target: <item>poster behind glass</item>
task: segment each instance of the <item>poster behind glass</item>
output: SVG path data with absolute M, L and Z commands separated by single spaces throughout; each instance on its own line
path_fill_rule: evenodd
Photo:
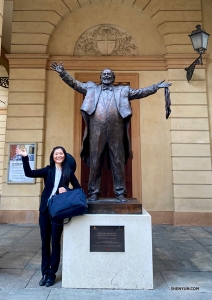
M 29 183 L 27 184 L 35 183 L 35 179 L 26 177 L 24 173 L 22 160 L 22 156 L 16 154 L 16 148 L 20 148 L 22 150 L 26 150 L 28 154 L 30 167 L 33 171 L 35 169 L 36 157 L 36 144 L 34 143 L 30 144 L 18 143 L 10 143 L 9 146 L 9 151 L 8 172 L 8 179 L 7 183 Z

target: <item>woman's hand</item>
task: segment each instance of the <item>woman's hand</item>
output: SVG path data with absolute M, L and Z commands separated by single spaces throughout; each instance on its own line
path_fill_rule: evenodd
M 61 193 L 67 192 L 67 191 L 64 187 L 60 187 L 58 191 L 59 191 L 59 195 Z
M 20 155 L 25 157 L 26 156 L 29 154 L 27 152 L 26 149 L 20 150 L 22 149 L 16 148 L 16 155 Z

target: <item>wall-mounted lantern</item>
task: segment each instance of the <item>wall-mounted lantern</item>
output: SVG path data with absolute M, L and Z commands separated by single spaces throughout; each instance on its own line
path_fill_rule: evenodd
M 187 72 L 186 76 L 188 81 L 189 82 L 192 77 L 196 65 L 204 64 L 202 62 L 202 55 L 207 49 L 208 41 L 210 34 L 206 33 L 206 31 L 201 28 L 201 25 L 197 25 L 196 28 L 196 30 L 192 31 L 192 32 L 189 36 L 191 40 L 194 49 L 199 55 L 199 56 L 189 67 L 185 68 L 186 72 Z

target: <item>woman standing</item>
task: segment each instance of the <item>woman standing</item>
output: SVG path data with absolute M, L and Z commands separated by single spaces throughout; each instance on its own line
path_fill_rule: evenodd
M 42 277 L 38 285 L 48 287 L 54 284 L 60 261 L 60 250 L 61 236 L 63 229 L 63 225 L 52 224 L 50 214 L 48 208 L 48 201 L 54 194 L 66 192 L 70 181 L 74 189 L 81 187 L 73 171 L 69 166 L 67 160 L 67 154 L 64 148 L 60 146 L 56 146 L 52 151 L 50 155 L 50 165 L 40 169 L 35 170 L 31 170 L 29 163 L 29 159 L 26 150 L 16 149 L 16 154 L 22 155 L 22 159 L 25 176 L 33 178 L 43 178 L 45 186 L 41 196 L 39 220 L 40 232 L 42 244 L 42 258 L 41 265 Z

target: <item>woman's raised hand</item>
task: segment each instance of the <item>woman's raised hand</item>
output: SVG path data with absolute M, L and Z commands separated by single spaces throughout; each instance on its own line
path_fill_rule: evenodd
M 20 148 L 16 148 L 16 154 L 18 155 L 27 156 L 28 155 L 26 149 L 21 150 Z

